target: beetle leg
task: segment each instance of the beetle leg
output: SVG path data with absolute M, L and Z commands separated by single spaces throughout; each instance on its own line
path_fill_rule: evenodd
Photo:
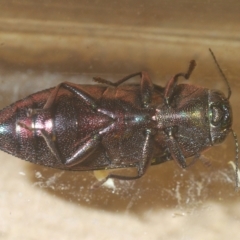
M 95 109 L 97 106 L 95 99 L 92 96 L 82 89 L 81 88 L 79 85 L 67 82 L 62 82 L 64 83 L 61 83 L 53 89 L 53 90 L 47 100 L 43 108 L 44 109 L 52 108 L 50 107 L 53 105 L 58 93 L 61 87 L 69 91 L 74 94 L 78 97 L 85 101 L 85 102 L 93 108 Z
M 88 136 L 83 139 L 80 139 L 79 142 L 75 143 L 77 149 L 72 155 L 72 156 L 66 159 L 63 159 L 60 155 L 59 151 L 55 143 L 56 139 L 54 135 L 48 132 L 43 128 L 32 127 L 32 125 L 28 125 L 19 121 L 16 124 L 23 128 L 27 129 L 30 131 L 38 131 L 40 134 L 44 139 L 47 145 L 51 152 L 59 162 L 62 162 L 65 166 L 70 168 L 82 162 L 89 156 L 94 152 L 101 140 L 102 135 L 114 128 L 115 123 L 114 122 L 108 126 L 99 130 L 96 134 L 96 132 Z M 31 114 L 33 114 L 32 112 L 31 110 Z
M 140 72 L 129 75 L 121 79 L 114 83 L 108 80 L 98 77 L 93 77 L 94 81 L 99 83 L 106 84 L 112 86 L 117 87 L 121 84 L 133 77 L 140 75 L 141 77 L 141 94 L 143 107 L 147 108 L 151 101 L 152 96 L 153 86 L 152 82 L 149 77 L 148 73 L 143 71 L 144 72 Z
M 80 160 L 83 161 L 95 150 L 95 148 L 99 142 L 99 136 L 98 135 L 90 136 L 89 139 L 85 139 L 85 144 L 80 148 L 78 150 L 73 156 L 65 161 L 62 161 L 59 155 L 59 153 L 55 145 L 54 139 L 52 139 L 51 135 L 43 129 L 32 128 L 20 123 L 18 124 L 32 131 L 37 130 L 41 132 L 41 135 L 44 139 L 49 148 L 52 153 L 56 158 L 57 159 L 62 162 L 67 166 L 71 166 L 77 164 Z M 67 89 L 67 90 L 76 95 L 83 100 L 94 109 L 96 109 L 97 105 L 94 99 L 88 93 L 81 89 L 81 87 L 75 84 L 70 83 L 66 82 L 63 82 L 53 89 L 44 106 L 43 109 L 28 109 L 28 113 L 27 114 L 29 117 L 40 112 L 45 111 L 53 106 L 55 100 L 60 89 L 61 88 Z
M 139 164 L 137 167 L 137 175 L 135 176 L 125 176 L 121 175 L 113 174 L 110 173 L 106 178 L 100 181 L 95 183 L 93 186 L 94 188 L 100 186 L 108 180 L 109 178 L 123 180 L 134 180 L 142 177 L 145 173 L 151 163 L 152 155 L 152 137 L 151 130 L 147 130 L 146 133 L 146 137 L 144 143 L 142 152 L 142 156 L 140 160 L 139 159 Z
M 142 76 L 142 72 L 136 72 L 138 73 L 134 73 L 127 76 L 121 79 L 116 82 L 112 82 L 108 80 L 98 77 L 94 77 L 93 80 L 98 83 L 104 84 L 115 87 L 119 87 L 118 86 L 131 78 L 140 75 L 138 76 Z
M 187 164 L 186 160 L 179 145 L 177 140 L 174 137 L 171 129 L 167 131 L 166 137 L 167 135 L 167 140 L 166 142 L 169 150 L 173 159 L 181 168 L 185 169 L 191 166 L 199 159 L 203 161 L 207 159 L 203 156 L 199 154 L 196 154 L 190 163 Z
M 78 164 L 82 162 L 89 156 L 93 153 L 100 142 L 101 138 L 101 135 L 99 134 L 95 134 L 84 139 L 83 143 L 71 157 L 63 161 L 63 163 L 66 167 L 70 167 L 69 168 Z
M 66 160 L 61 158 L 59 154 L 59 150 L 56 147 L 54 139 L 52 139 L 51 135 L 46 131 L 43 129 L 32 128 L 24 124 L 19 122 L 18 124 L 22 127 L 23 127 L 31 131 L 39 131 L 44 139 L 48 147 L 52 153 L 58 161 L 63 163 L 66 167 L 70 167 L 69 168 L 82 162 L 89 156 L 93 153 L 100 142 L 101 136 L 101 134 L 97 134 L 93 135 L 87 137 L 78 144 L 81 145 L 78 149 L 70 158 L 66 159 Z
M 59 154 L 59 150 L 56 147 L 54 139 L 52 139 L 51 135 L 46 131 L 43 129 L 32 128 L 24 124 L 19 122 L 18 124 L 22 127 L 23 127 L 31 131 L 40 131 L 41 135 L 44 139 L 48 147 L 52 153 L 58 161 L 63 163 L 66 167 L 70 167 L 69 168 L 82 162 L 90 155 L 94 152 L 97 146 L 100 143 L 101 135 L 100 133 L 90 136 L 87 137 L 79 143 L 79 146 L 82 142 L 82 144 L 74 154 L 69 158 L 65 160 L 62 159 Z
M 166 136 L 167 138 L 166 142 L 169 150 L 173 159 L 181 168 L 187 168 L 187 165 L 186 160 L 179 145 L 177 140 L 174 137 L 172 133 L 172 129 L 171 129 L 167 131 Z
M 99 132 L 86 137 L 85 139 L 80 141 L 77 145 L 79 146 L 76 152 L 69 158 L 63 161 L 63 164 L 67 167 L 71 167 L 76 165 L 82 162 L 95 151 L 98 145 L 100 144 L 102 135 L 109 131 L 114 127 L 115 123 L 112 123 L 107 127 L 100 130 Z
M 189 79 L 190 76 L 194 69 L 196 65 L 196 64 L 195 60 L 191 60 L 187 71 L 186 73 L 179 73 L 174 76 L 174 77 L 169 80 L 165 88 L 164 94 L 164 98 L 167 105 L 169 105 L 171 104 L 171 100 L 174 95 L 174 90 L 177 84 L 178 78 L 180 77 L 184 77 L 186 80 Z

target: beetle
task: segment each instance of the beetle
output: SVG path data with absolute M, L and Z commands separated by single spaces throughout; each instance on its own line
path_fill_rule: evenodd
M 111 173 L 103 180 L 101 184 L 110 178 L 125 180 L 133 180 L 142 177 L 150 165 L 154 165 L 173 160 L 182 168 L 187 168 L 187 158 L 194 156 L 194 160 L 201 158 L 201 153 L 214 145 L 222 143 L 231 131 L 235 139 L 236 151 L 236 165 L 238 161 L 238 146 L 237 137 L 232 128 L 232 112 L 229 100 L 231 92 L 228 82 L 211 50 L 210 51 L 228 87 L 228 97 L 224 96 L 222 92 L 188 84 L 178 84 L 178 79 L 182 77 L 188 80 L 197 63 L 192 59 L 186 73 L 178 73 L 167 82 L 165 88 L 152 83 L 147 72 L 140 72 L 132 74 L 116 82 L 112 82 L 98 77 L 93 79 L 100 85 L 81 85 L 64 82 L 55 87 L 38 92 L 14 103 L 0 111 L 0 149 L 12 155 L 28 161 L 50 167 L 68 170 L 83 171 L 134 167 L 138 170 L 135 176 L 118 175 Z M 141 76 L 140 84 L 122 84 L 135 76 Z

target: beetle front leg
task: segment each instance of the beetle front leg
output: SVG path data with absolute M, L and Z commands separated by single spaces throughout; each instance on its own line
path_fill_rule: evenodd
M 174 133 L 173 135 L 172 129 L 167 129 L 165 133 L 166 139 L 166 143 L 169 151 L 173 159 L 181 168 L 185 169 L 193 165 L 198 159 L 202 159 L 202 155 L 198 154 L 195 155 L 191 162 L 187 164 L 186 160 L 180 147 L 177 140 L 174 137 Z
M 112 82 L 108 80 L 98 77 L 93 77 L 94 81 L 100 83 L 115 87 L 117 87 L 121 84 L 133 77 L 138 76 L 138 75 L 141 76 L 141 94 L 143 107 L 146 108 L 148 107 L 151 101 L 152 96 L 153 86 L 152 81 L 151 81 L 149 76 L 148 73 L 143 71 L 144 72 L 140 72 L 129 75 L 121 79 L 116 82 Z
M 179 145 L 177 140 L 174 137 L 172 131 L 172 129 L 166 131 L 166 140 L 167 146 L 173 159 L 180 167 L 184 169 L 188 167 L 187 166 L 186 160 Z
M 145 173 L 151 163 L 153 149 L 152 148 L 153 144 L 152 144 L 153 142 L 151 130 L 146 130 L 146 137 L 143 145 L 142 156 L 140 160 L 139 159 L 139 164 L 137 167 L 137 175 L 135 176 L 125 176 L 121 175 L 113 174 L 110 173 L 106 178 L 96 183 L 95 183 L 93 187 L 98 187 L 100 186 L 108 180 L 109 178 L 123 180 L 135 180 L 142 177 Z
M 176 74 L 173 78 L 170 79 L 167 84 L 164 91 L 164 98 L 167 105 L 170 105 L 171 103 L 172 98 L 174 95 L 174 90 L 177 84 L 178 78 L 180 77 L 184 77 L 186 80 L 189 79 L 190 76 L 194 69 L 196 65 L 196 64 L 195 60 L 191 60 L 189 65 L 188 70 L 186 73 L 180 73 Z

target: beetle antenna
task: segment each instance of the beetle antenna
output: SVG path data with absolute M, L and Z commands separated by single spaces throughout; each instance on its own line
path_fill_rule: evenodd
M 219 64 L 212 50 L 209 48 L 209 50 L 213 58 L 216 65 L 222 76 L 224 81 L 225 81 L 226 84 L 228 89 L 228 94 L 227 99 L 229 99 L 231 95 L 231 89 L 228 81 Z
M 239 147 L 237 135 L 233 130 L 230 131 L 232 132 L 235 142 L 235 149 L 236 147 L 235 151 L 236 155 L 235 153 L 235 164 L 236 170 L 235 174 L 236 172 L 235 178 L 236 184 L 235 188 L 237 192 L 239 188 L 239 178 L 238 174 L 239 168 Z

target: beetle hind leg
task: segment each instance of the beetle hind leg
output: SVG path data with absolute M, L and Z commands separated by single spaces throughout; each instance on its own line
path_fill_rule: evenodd
M 98 132 L 88 136 L 84 139 L 79 141 L 77 149 L 72 155 L 72 156 L 67 159 L 61 162 L 68 168 L 74 170 L 74 167 L 82 162 L 93 153 L 101 142 L 102 136 L 107 132 L 113 127 L 114 127 L 114 123 L 113 123 L 108 126 L 107 127 L 100 130 Z
M 97 104 L 95 99 L 88 93 L 82 89 L 81 88 L 79 85 L 67 82 L 62 82 L 64 83 L 61 83 L 53 89 L 44 106 L 43 109 L 47 109 L 52 107 L 57 97 L 60 88 L 63 88 L 67 90 L 75 95 L 89 105 L 94 109 L 98 108 L 97 107 Z
M 85 138 L 85 139 L 79 143 L 78 149 L 72 154 L 72 156 L 62 161 L 62 162 L 67 168 L 71 169 L 71 167 L 74 171 L 74 167 L 82 162 L 94 152 L 99 144 L 101 139 L 101 135 L 100 134 L 96 134 L 91 136 Z
M 30 131 L 37 131 L 39 132 L 41 137 L 44 139 L 46 144 L 51 152 L 59 163 L 62 163 L 66 168 L 71 169 L 71 167 L 74 171 L 74 166 L 82 162 L 89 156 L 94 152 L 100 142 L 101 138 L 101 134 L 97 133 L 93 135 L 87 137 L 77 144 L 78 145 L 77 149 L 69 158 L 65 159 L 61 156 L 60 152 L 56 144 L 56 137 L 44 129 L 40 128 L 32 128 L 32 127 L 18 121 L 17 125 Z

